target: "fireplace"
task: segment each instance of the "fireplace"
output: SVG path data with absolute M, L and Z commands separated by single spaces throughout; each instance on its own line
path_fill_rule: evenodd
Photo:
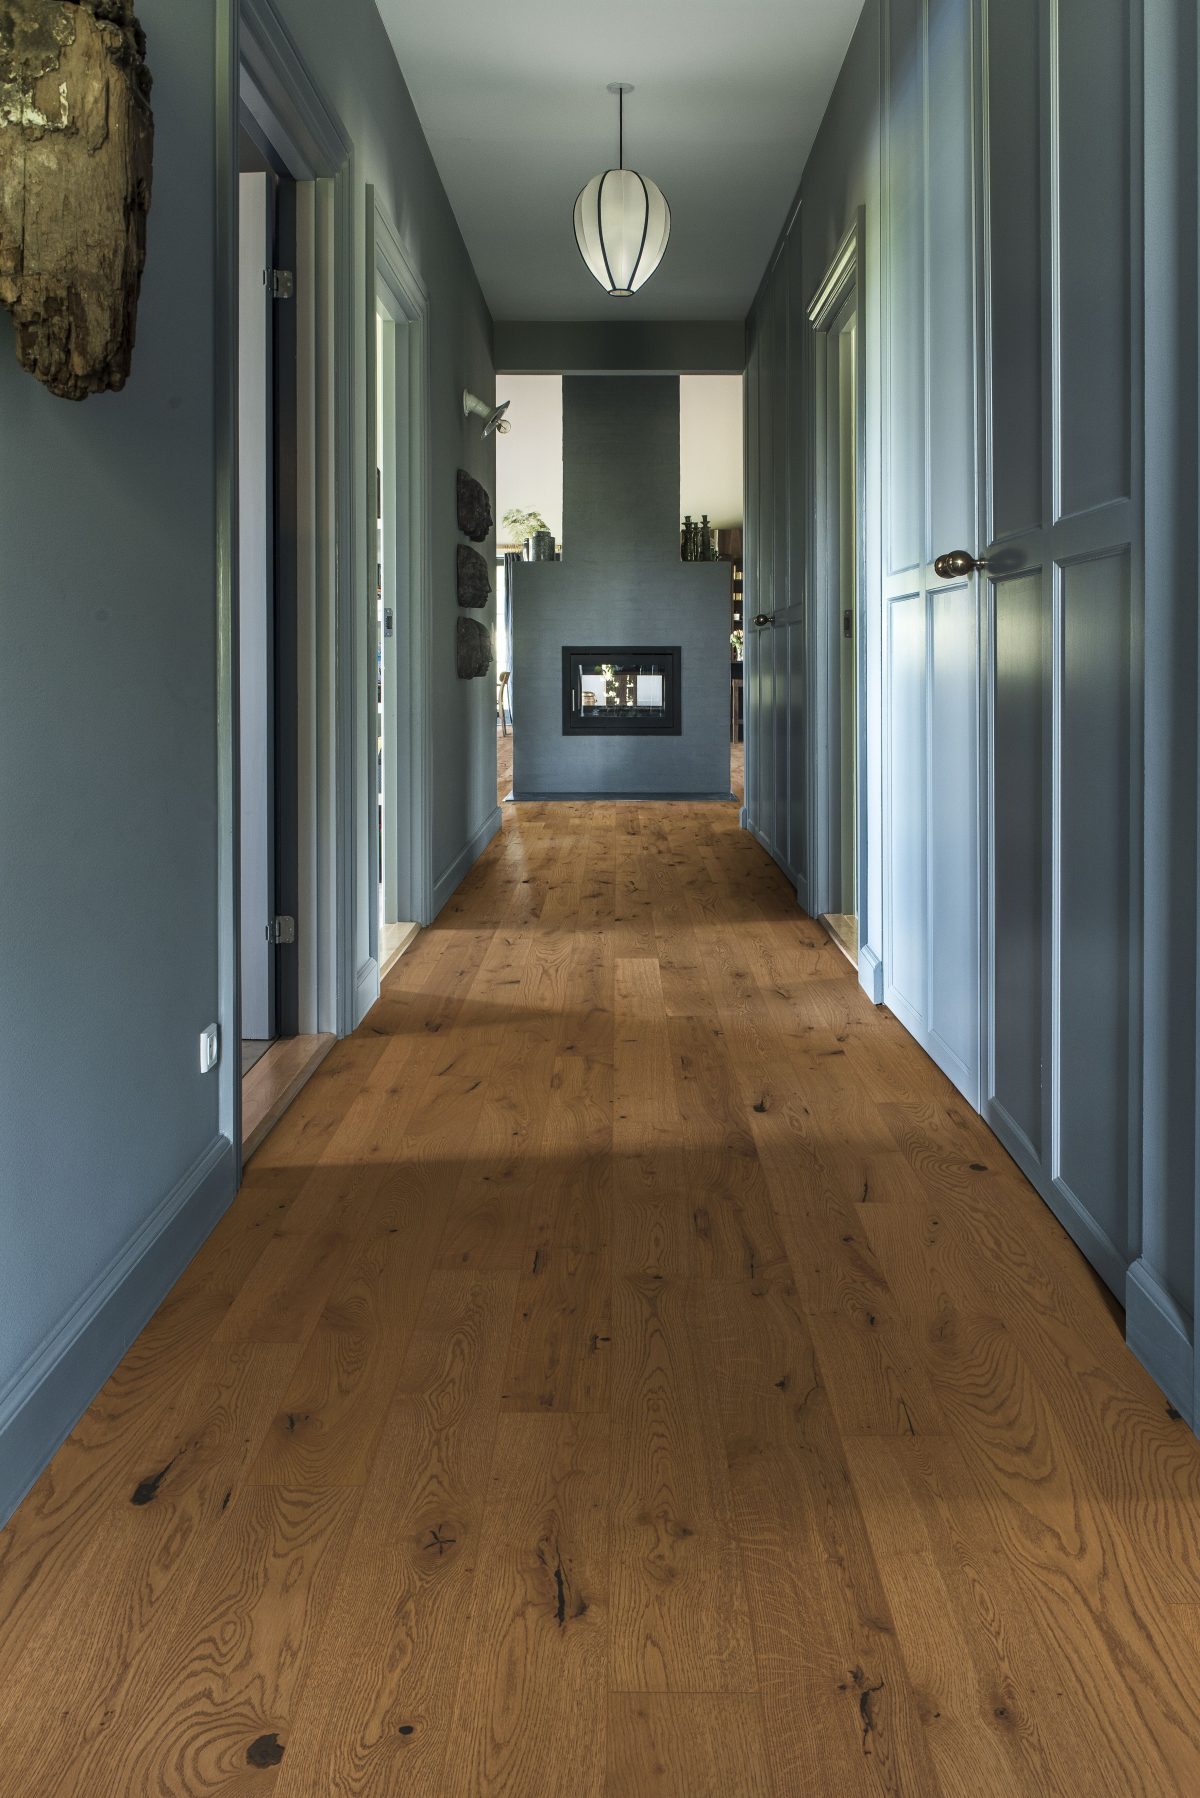
M 565 647 L 562 652 L 563 686 L 562 690 L 563 734 L 571 736 L 679 736 L 682 730 L 680 674 L 681 648 L 607 647 Z

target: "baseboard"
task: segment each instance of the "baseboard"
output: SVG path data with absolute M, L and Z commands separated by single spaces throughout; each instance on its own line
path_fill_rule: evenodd
M 874 1005 L 883 1004 L 884 989 L 883 964 L 880 958 L 868 944 L 860 945 L 858 968 L 860 985 Z
M 1191 1321 L 1172 1299 L 1145 1260 L 1140 1258 L 1129 1268 L 1125 1284 L 1126 1338 L 1129 1348 L 1155 1380 L 1170 1403 L 1195 1427 L 1194 1358 Z
M 435 881 L 432 910 L 435 919 L 472 867 L 502 828 L 502 813 L 498 804 L 445 872 Z
M 357 1028 L 378 999 L 381 979 L 378 962 L 375 957 L 370 957 L 356 970 L 353 1009 L 353 1027 Z
M 0 1393 L 0 1524 L 11 1515 L 233 1200 L 236 1188 L 236 1160 L 228 1137 L 215 1138 L 122 1251 Z
M 1046 1179 L 1028 1139 L 997 1100 L 984 1098 L 976 1109 L 1089 1263 L 1118 1300 L 1122 1302 L 1126 1289 L 1128 1265 L 1125 1257 L 1072 1192 L 1061 1182 Z

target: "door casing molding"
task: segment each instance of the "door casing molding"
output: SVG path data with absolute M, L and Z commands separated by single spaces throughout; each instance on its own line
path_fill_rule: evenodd
M 298 185 L 298 273 L 310 279 L 297 296 L 310 330 L 299 332 L 298 367 L 311 369 L 314 392 L 308 431 L 298 428 L 301 524 L 307 523 L 312 549 L 307 582 L 299 580 L 301 693 L 313 715 L 301 703 L 300 806 L 301 889 L 312 909 L 299 931 L 301 1031 L 343 1033 L 352 1026 L 352 935 L 350 924 L 358 880 L 350 826 L 353 764 L 348 750 L 352 705 L 351 670 L 343 646 L 350 626 L 357 560 L 353 528 L 353 153 L 350 139 L 321 94 L 272 0 L 223 0 L 217 11 L 215 398 L 216 421 L 219 1022 L 222 1034 L 219 1117 L 240 1161 L 241 1136 L 238 858 L 237 599 L 238 485 L 237 398 L 238 115 L 243 102 Z
M 831 812 L 836 800 L 838 767 L 832 739 L 833 686 L 838 677 L 838 639 L 832 627 L 834 609 L 829 577 L 832 564 L 830 533 L 838 475 L 829 468 L 827 403 L 831 336 L 839 334 L 851 308 L 855 318 L 855 577 L 857 593 L 855 659 L 857 766 L 855 821 L 860 978 L 875 1004 L 883 995 L 882 965 L 874 955 L 862 959 L 870 935 L 867 913 L 869 901 L 867 809 L 865 787 L 868 767 L 865 599 L 868 589 L 865 513 L 868 435 L 865 281 L 866 211 L 861 206 L 807 309 L 809 332 L 807 384 L 810 393 L 809 514 L 814 523 L 809 545 L 808 609 L 809 827 L 810 910 L 817 916 L 831 910 L 833 885 Z
M 378 305 L 396 326 L 394 381 L 390 395 L 401 452 L 392 461 L 396 485 L 389 497 L 402 545 L 399 549 L 395 631 L 404 652 L 404 669 L 385 698 L 390 714 L 385 723 L 384 746 L 388 761 L 385 795 L 392 795 L 386 837 L 394 846 L 397 916 L 426 926 L 434 915 L 431 775 L 430 626 L 431 605 L 430 368 L 429 298 L 411 255 L 389 219 L 373 186 L 366 188 L 368 295 L 368 472 L 377 466 L 375 393 L 377 376 L 375 318 Z M 375 519 L 369 516 L 367 550 L 373 566 Z M 372 909 L 372 944 L 378 962 L 376 907 Z M 374 864 L 376 833 L 372 830 L 372 889 L 379 873 Z M 373 628 L 369 668 L 373 671 L 378 647 Z

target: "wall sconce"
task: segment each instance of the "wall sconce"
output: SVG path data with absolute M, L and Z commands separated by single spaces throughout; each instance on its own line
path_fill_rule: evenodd
M 485 420 L 481 434 L 483 440 L 494 433 L 507 434 L 511 428 L 511 423 L 504 417 L 511 402 L 507 401 L 495 407 L 491 407 L 468 390 L 464 390 L 462 400 L 464 417 L 477 416 Z

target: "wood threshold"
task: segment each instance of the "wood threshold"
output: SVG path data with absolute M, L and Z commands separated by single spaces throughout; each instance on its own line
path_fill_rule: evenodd
M 381 930 L 380 980 L 383 980 L 416 939 L 420 932 L 421 927 L 417 922 L 383 926 Z
M 243 1119 L 242 1140 L 243 1161 L 247 1162 L 287 1110 L 336 1041 L 334 1034 L 325 1033 L 278 1039 L 242 1080 Z
M 843 914 L 823 914 L 820 921 L 834 942 L 857 971 L 858 963 L 857 934 L 857 919 L 851 915 Z

